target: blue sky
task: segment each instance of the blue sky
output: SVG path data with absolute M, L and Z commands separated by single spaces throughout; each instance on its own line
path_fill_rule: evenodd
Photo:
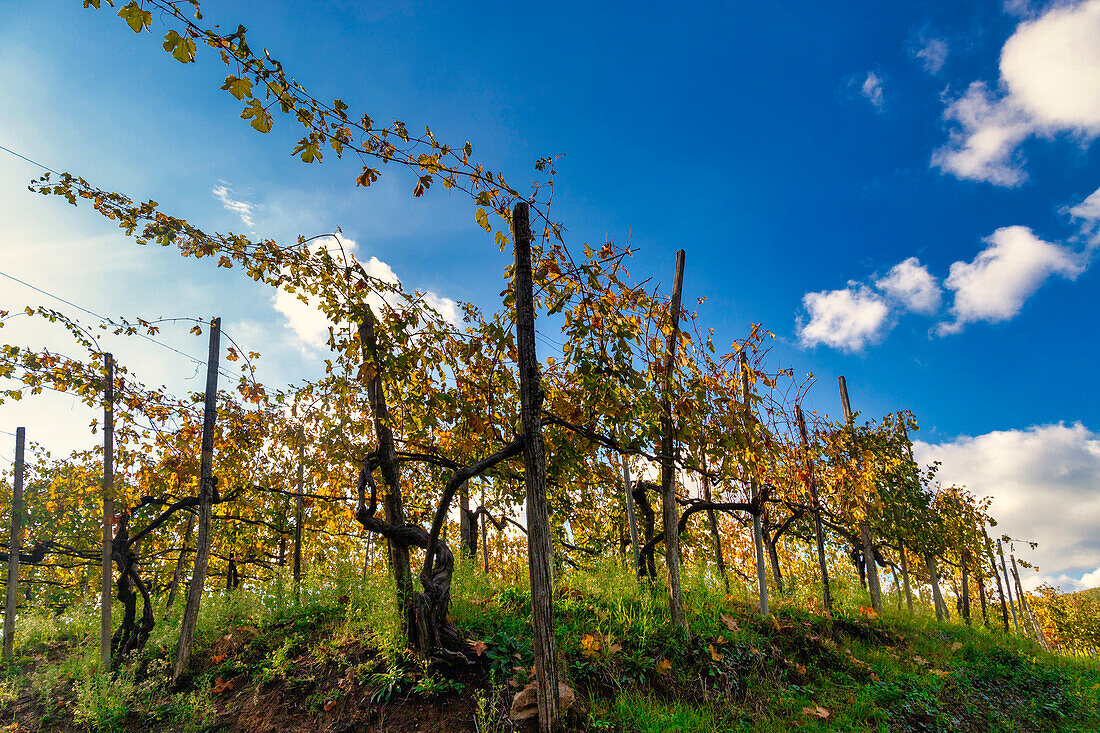
M 616 238 L 640 248 L 631 271 L 668 280 L 676 248 L 687 249 L 685 295 L 709 297 L 702 314 L 726 343 L 758 321 L 777 335 L 774 362 L 820 378 L 807 403 L 821 412 L 837 413 L 836 375 L 847 375 L 854 407 L 870 415 L 911 408 L 921 421 L 921 457 L 945 459 L 944 476 L 993 497 L 1009 531 L 1042 542 L 1037 559 L 1047 579 L 1100 585 L 1099 394 L 1094 387 L 1098 277 L 1093 263 L 1100 198 L 1100 155 L 1100 2 L 1040 3 L 679 4 L 515 4 L 370 3 L 209 2 L 206 16 L 229 27 L 246 24 L 252 45 L 267 48 L 318 98 L 338 98 L 378 119 L 398 117 L 417 130 L 427 122 L 442 141 L 472 141 L 478 158 L 516 184 L 534 178 L 533 161 L 561 152 L 555 207 L 572 243 Z M 239 104 L 218 87 L 224 74 L 217 63 L 177 64 L 150 35 L 136 36 L 111 12 L 83 10 L 78 0 L 0 4 L 0 145 L 138 198 L 150 198 L 204 225 L 284 238 L 342 228 L 363 260 L 375 256 L 408 285 L 492 307 L 506 259 L 476 225 L 468 202 L 438 189 L 413 200 L 410 179 L 393 169 L 370 191 L 353 188 L 356 166 L 349 159 L 309 167 L 288 157 L 295 130 L 283 119 L 264 137 L 238 118 Z M 35 168 L 0 151 L 0 269 L 102 313 L 146 316 L 217 313 L 264 354 L 267 379 L 282 382 L 315 373 L 319 353 L 308 341 L 308 314 L 280 312 L 267 292 L 226 272 L 133 245 L 96 216 L 24 192 Z M 87 439 L 55 427 L 70 403 L 27 412 L 0 406 L 0 424 L 41 421 L 61 448 Z M 193 367 L 121 343 L 159 380 L 190 386 Z M 0 309 L 49 301 L 0 277 Z M 204 349 L 182 332 L 165 338 L 197 355 Z M 13 321 L 4 340 L 40 337 Z M 1070 527 L 1053 509 L 1067 503 L 1078 508 Z M 246 202 L 249 226 L 224 201 Z M 168 30 L 154 15 L 153 33 Z

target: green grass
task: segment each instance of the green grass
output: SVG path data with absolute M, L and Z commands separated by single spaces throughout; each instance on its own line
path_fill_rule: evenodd
M 619 564 L 607 563 L 591 570 L 571 572 L 560 578 L 555 620 L 561 667 L 580 702 L 570 721 L 574 729 L 620 731 L 779 731 L 783 730 L 920 731 L 1100 730 L 1100 667 L 1090 661 L 1048 654 L 1030 640 L 960 623 L 939 624 L 927 612 L 910 617 L 890 607 L 883 618 L 868 618 L 858 611 L 867 601 L 860 590 L 840 581 L 836 614 L 829 619 L 808 610 L 817 587 L 790 577 L 790 592 L 773 597 L 773 614 L 760 617 L 746 588 L 736 586 L 729 597 L 707 573 L 689 570 L 683 579 L 691 636 L 670 629 L 664 587 L 639 582 Z M 285 578 L 262 587 L 205 597 L 196 633 L 194 674 L 189 689 L 169 690 L 165 681 L 175 646 L 179 609 L 157 625 L 143 655 L 110 682 L 96 674 L 98 614 L 87 608 L 58 617 L 20 617 L 15 660 L 0 677 L 0 725 L 18 716 L 19 730 L 216 730 L 241 714 L 249 696 L 278 695 L 267 702 L 306 717 L 285 730 L 309 730 L 349 705 L 391 716 L 410 705 L 451 707 L 464 700 L 481 730 L 510 730 L 503 718 L 514 690 L 527 682 L 532 659 L 529 637 L 530 594 L 524 583 L 504 583 L 460 562 L 454 582 L 452 617 L 470 638 L 487 643 L 482 666 L 460 675 L 416 659 L 406 650 L 395 620 L 392 584 L 383 577 L 309 578 L 296 601 Z M 217 680 L 237 685 L 238 696 L 218 691 Z

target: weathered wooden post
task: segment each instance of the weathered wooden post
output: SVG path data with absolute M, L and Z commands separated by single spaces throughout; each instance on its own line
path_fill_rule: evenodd
M 533 629 L 533 643 L 540 732 L 549 733 L 559 728 L 559 688 L 553 613 L 552 542 L 546 493 L 546 467 L 541 427 L 543 398 L 539 364 L 536 351 L 529 207 L 525 201 L 514 205 L 512 222 L 514 249 L 513 293 L 516 315 L 516 334 L 524 452 L 529 563 Z
M 213 319 L 210 325 L 208 359 L 201 448 L 197 541 L 196 551 L 177 648 L 172 678 L 173 685 L 178 685 L 187 669 L 190 660 L 196 623 L 201 603 L 211 544 L 210 525 L 216 488 L 212 470 L 212 463 L 217 403 L 218 367 L 220 352 L 220 317 Z
M 760 615 L 768 615 L 769 609 L 763 541 L 763 534 L 761 516 L 762 506 L 753 515 L 753 533 L 756 561 L 759 607 Z M 755 421 L 752 412 L 752 395 L 749 377 L 747 359 L 743 351 L 740 357 L 740 368 L 746 437 L 748 444 L 752 447 Z M 750 463 L 748 475 L 751 502 L 755 505 L 760 497 L 755 458 Z
M 101 603 L 100 643 L 100 672 L 105 673 L 111 670 L 112 616 L 112 564 L 114 512 L 113 499 L 113 440 L 114 418 L 113 410 L 114 392 L 114 362 L 112 353 L 105 353 L 104 358 L 105 375 L 104 392 L 104 442 L 102 492 L 102 505 L 103 511 L 102 528 Z
M 1001 539 L 997 541 L 998 553 L 1000 557 L 1006 585 L 1008 597 L 1008 601 L 1012 614 L 1013 626 L 1016 633 L 1019 634 L 1019 625 L 1016 612 L 1016 608 L 1012 593 L 1012 582 L 1006 566 Z
M 624 500 L 632 551 L 633 563 L 636 578 L 640 578 L 641 570 L 638 531 L 631 488 L 632 483 L 629 463 L 625 454 L 620 457 L 622 471 Z
M 805 458 L 805 466 L 808 476 L 808 486 L 814 518 L 815 538 L 823 591 L 823 603 L 826 614 L 832 611 L 832 599 L 825 552 L 824 547 L 824 533 L 822 524 L 820 503 L 816 489 L 816 483 L 814 463 L 811 457 L 807 431 L 801 406 L 796 403 L 795 408 L 801 443 Z
M 939 585 L 938 572 L 936 565 L 934 553 L 929 552 L 926 556 L 926 563 L 931 585 L 937 620 L 942 621 L 947 620 L 949 616 Z
M 969 574 L 968 564 L 969 554 L 967 550 L 963 549 L 961 556 L 961 575 L 962 597 L 962 614 L 967 625 L 971 624 L 970 611 Z
M 661 460 L 662 512 L 665 540 L 667 581 L 670 604 L 670 618 L 672 625 L 685 633 L 689 631 L 683 601 L 681 582 L 681 557 L 679 535 L 679 511 L 676 501 L 675 462 L 675 427 L 673 419 L 671 394 L 676 355 L 679 341 L 679 321 L 685 253 L 682 249 L 677 251 L 674 281 L 669 313 L 669 331 L 666 343 L 666 361 L 663 366 L 662 405 L 662 435 Z
M 486 517 L 480 518 L 480 536 L 482 552 L 483 572 L 488 575 L 490 569 L 489 562 L 489 555 L 487 535 L 487 528 L 488 522 Z M 481 506 L 485 508 L 485 490 L 483 485 L 481 496 Z
M 3 633 L 3 662 L 12 660 L 15 628 L 15 618 L 18 598 L 19 560 L 21 540 L 21 523 L 23 510 L 24 459 L 25 427 L 17 427 L 13 483 L 13 495 L 12 499 L 6 587 L 6 600 Z
M 1001 605 L 1003 620 L 1004 630 L 1007 634 L 1009 630 L 1008 612 L 1005 597 L 1004 589 L 993 552 L 992 548 L 992 544 L 989 539 L 985 526 L 983 524 L 983 535 L 987 554 L 992 567 L 993 573 L 997 580 L 998 592 Z
M 881 589 L 870 529 L 870 501 L 864 501 L 864 515 L 859 524 L 863 549 L 864 563 L 868 586 L 874 610 L 878 613 L 882 613 L 881 602 Z M 854 416 L 851 409 L 845 376 L 840 376 L 838 381 L 842 405 L 846 424 L 850 429 L 854 427 Z M 853 456 L 854 460 L 859 456 Z
M 304 430 L 299 425 L 298 434 L 297 457 L 297 481 L 295 503 L 295 518 L 293 568 L 293 576 L 295 587 L 295 603 L 300 603 L 302 565 L 302 527 L 304 511 L 304 462 L 303 458 Z

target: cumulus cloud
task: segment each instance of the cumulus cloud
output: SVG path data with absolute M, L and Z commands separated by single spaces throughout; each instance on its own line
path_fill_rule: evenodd
M 944 40 L 939 38 L 929 38 L 922 35 L 911 53 L 920 61 L 926 72 L 935 75 L 941 71 L 946 61 L 949 51 L 948 43 Z
M 867 75 L 860 87 L 860 92 L 865 99 L 878 110 L 883 109 L 885 103 L 884 92 L 883 79 L 873 71 L 867 73 Z
M 241 200 L 237 200 L 232 197 L 232 190 L 227 183 L 223 181 L 219 181 L 219 185 L 213 188 L 211 192 L 222 204 L 225 209 L 238 215 L 244 225 L 250 229 L 253 229 L 255 224 L 253 216 L 255 206 L 253 203 Z
M 1000 522 L 990 536 L 1003 534 L 1040 543 L 1035 552 L 1017 544 L 1017 553 L 1038 564 L 1042 574 L 1021 571 L 1021 578 L 1030 589 L 1047 580 L 1071 589 L 1100 585 L 1100 504 L 1100 493 L 1095 488 L 1100 471 L 1100 436 L 1079 423 L 1068 425 L 1060 423 L 1017 430 L 1006 430 L 934 444 L 917 441 L 914 445 L 915 458 L 923 465 L 939 460 L 942 464 L 938 476 L 943 483 L 965 485 L 976 497 L 992 496 L 991 514 Z
M 814 346 L 822 344 L 847 352 L 859 352 L 867 345 L 880 339 L 887 325 L 889 309 L 883 298 L 868 288 L 854 284 L 846 289 L 806 293 L 803 298 L 803 306 L 809 315 L 809 320 L 798 328 L 799 341 L 805 346 Z
M 324 349 L 328 342 L 329 330 L 333 325 L 317 305 L 316 300 L 306 295 L 278 290 L 272 300 L 273 307 L 283 315 L 286 326 L 291 329 L 302 346 L 317 349 Z M 461 318 L 456 302 L 429 291 L 423 294 L 424 301 L 441 314 L 446 321 L 456 325 Z M 368 260 L 360 262 L 370 277 L 385 283 L 400 285 L 400 280 L 389 264 L 373 256 Z M 337 233 L 332 240 L 318 240 L 317 248 L 328 246 L 335 256 L 338 249 L 350 260 L 355 260 L 356 242 Z M 378 293 L 371 292 L 364 301 L 376 311 L 385 304 L 384 297 Z M 332 247 L 333 240 L 338 247 Z
M 877 288 L 909 310 L 928 315 L 936 313 L 940 309 L 941 299 L 941 290 L 937 280 L 916 257 L 910 257 L 892 268 L 884 277 L 874 281 Z
M 1056 5 L 1037 18 L 1022 22 L 1001 49 L 999 86 L 993 91 L 983 82 L 973 82 L 964 94 L 949 103 L 943 116 L 951 127 L 948 143 L 934 152 L 931 164 L 960 178 L 988 182 L 1003 186 L 1015 186 L 1027 179 L 1018 149 L 1023 141 L 1033 136 L 1049 137 L 1066 132 L 1087 143 L 1100 133 L 1100 0 L 1086 0 L 1072 5 Z
M 970 262 L 956 262 L 951 265 L 949 276 L 944 281 L 945 287 L 954 293 L 950 312 L 955 321 L 942 323 L 936 328 L 940 335 L 958 333 L 968 323 L 981 321 L 1003 322 L 1017 315 L 1025 302 L 1050 276 L 1059 275 L 1073 281 L 1085 268 L 1085 257 L 1067 248 L 1041 240 L 1028 227 L 1013 226 L 997 229 L 986 241 L 989 245 Z

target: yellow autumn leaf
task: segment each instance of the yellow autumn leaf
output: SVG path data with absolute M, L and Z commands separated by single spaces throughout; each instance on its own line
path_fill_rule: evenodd
M 598 657 L 601 647 L 601 643 L 599 637 L 589 634 L 585 634 L 581 639 L 582 654 L 587 657 L 592 658 Z

